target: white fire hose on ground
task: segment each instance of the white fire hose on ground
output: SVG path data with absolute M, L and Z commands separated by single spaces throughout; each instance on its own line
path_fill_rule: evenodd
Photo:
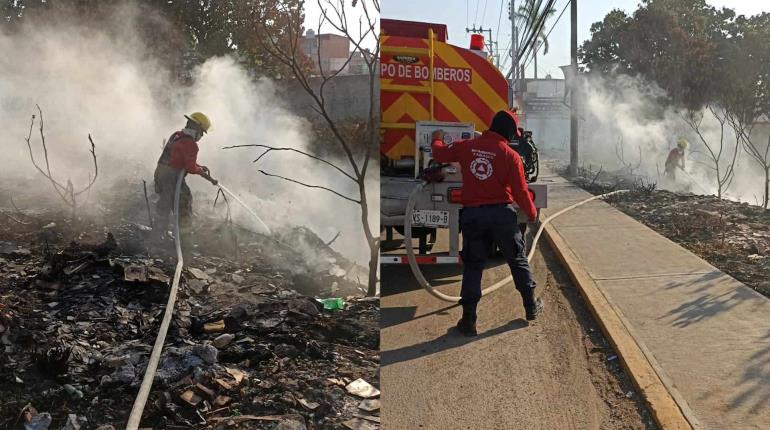
M 418 195 L 424 188 L 428 181 L 422 181 L 413 191 L 410 195 L 408 200 L 404 222 L 404 231 L 405 243 L 409 264 L 412 271 L 419 284 L 429 293 L 439 299 L 449 302 L 457 303 L 462 297 L 447 295 L 435 289 L 425 278 L 416 260 L 412 243 L 412 216 Z M 540 225 L 533 239 L 530 251 L 527 258 L 530 263 L 535 252 L 538 241 L 545 226 L 554 219 L 563 214 L 587 203 L 592 201 L 628 191 L 629 190 L 618 190 L 612 192 L 592 197 L 563 209 L 547 217 Z M 502 280 L 482 290 L 482 296 L 488 294 L 513 281 L 510 275 Z
M 175 247 L 177 255 L 177 264 L 169 296 L 159 331 L 145 371 L 141 385 L 130 414 L 126 428 L 128 430 L 137 430 L 139 427 L 143 411 L 148 398 L 155 375 L 164 343 L 173 313 L 180 279 L 183 266 L 183 257 L 181 249 L 179 222 L 179 204 L 181 187 L 186 173 L 182 170 L 178 175 L 175 191 L 174 200 L 174 227 Z
M 178 174 L 174 198 L 174 233 L 177 262 L 174 276 L 164 314 L 143 378 L 140 388 L 131 410 L 126 428 L 128 430 L 138 430 L 143 412 L 150 392 L 173 313 L 177 295 L 179 283 L 184 262 L 181 247 L 179 221 L 179 204 L 181 188 L 185 175 L 184 170 Z M 222 184 L 218 184 L 219 188 L 231 196 L 240 204 L 255 218 L 259 221 L 268 234 L 272 234 L 270 230 L 260 217 L 239 198 Z

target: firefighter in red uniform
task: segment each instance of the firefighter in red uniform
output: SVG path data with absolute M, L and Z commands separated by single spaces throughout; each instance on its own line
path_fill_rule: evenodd
M 432 146 L 433 158 L 439 163 L 460 162 L 463 180 L 461 226 L 463 237 L 463 273 L 460 302 L 463 308 L 463 315 L 457 324 L 459 331 L 466 336 L 476 336 L 476 308 L 481 296 L 481 279 L 489 251 L 493 244 L 500 249 L 509 266 L 517 289 L 522 296 L 527 320 L 534 320 L 543 310 L 542 300 L 535 297 L 534 290 L 536 286 L 530 270 L 523 237 L 518 227 L 516 210 L 512 204 L 514 200 L 530 221 L 534 221 L 538 214 L 528 190 L 521 158 L 508 144 L 519 132 L 515 112 L 501 111 L 494 116 L 490 128 L 479 137 L 450 144 L 443 143 L 443 130 L 434 131 Z
M 172 134 L 169 138 L 158 161 L 154 176 L 155 191 L 160 197 L 156 205 L 157 218 L 155 227 L 159 230 L 159 236 L 163 237 L 168 227 L 169 216 L 173 209 L 177 179 L 180 173 L 200 175 L 214 185 L 218 184 L 217 180 L 213 179 L 208 168 L 197 164 L 197 156 L 199 148 L 197 143 L 209 129 L 211 124 L 209 118 L 201 112 L 195 112 L 189 116 L 185 115 L 187 123 L 185 128 Z M 179 219 L 180 227 L 190 227 L 192 214 L 192 194 L 184 179 L 180 190 L 179 209 Z
M 676 169 L 678 168 L 685 171 L 685 151 L 689 143 L 684 138 L 680 138 L 677 143 L 677 147 L 670 151 L 665 162 L 665 173 L 667 177 L 674 181 L 676 180 Z

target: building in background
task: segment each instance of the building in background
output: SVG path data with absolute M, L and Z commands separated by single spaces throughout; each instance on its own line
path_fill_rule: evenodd
M 314 66 L 314 73 L 320 73 L 321 69 L 326 75 L 338 72 L 341 74 L 349 74 L 350 66 L 347 62 L 350 56 L 350 41 L 346 37 L 334 34 L 316 34 L 314 30 L 308 29 L 303 39 L 302 44 L 303 53 L 310 58 Z

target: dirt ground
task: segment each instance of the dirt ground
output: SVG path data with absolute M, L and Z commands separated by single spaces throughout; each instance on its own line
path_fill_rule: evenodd
M 576 289 L 550 249 L 544 243 L 533 264 L 540 295 L 545 300 L 546 311 L 542 318 L 530 325 L 525 321 L 518 293 L 509 285 L 482 299 L 479 309 L 478 338 L 464 338 L 453 327 L 461 312 L 459 307 L 440 302 L 418 289 L 407 266 L 388 266 L 383 269 L 381 385 L 383 390 L 383 409 L 381 415 L 385 428 L 458 429 L 653 429 L 657 427 Z M 451 269 L 425 266 L 426 276 L 446 293 L 457 294 L 459 277 L 457 268 Z M 488 285 L 502 278 L 509 269 L 499 261 L 489 262 L 484 281 Z

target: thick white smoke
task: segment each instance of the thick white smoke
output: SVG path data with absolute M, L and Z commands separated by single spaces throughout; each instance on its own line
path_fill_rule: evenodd
M 633 173 L 645 177 L 662 188 L 678 191 L 688 190 L 698 194 L 716 194 L 717 189 L 714 163 L 700 138 L 685 120 L 688 114 L 685 110 L 665 107 L 665 92 L 657 86 L 637 77 L 619 75 L 610 77 L 590 76 L 582 79 L 583 110 L 580 114 L 580 150 L 581 164 L 594 166 L 595 171 L 600 166 L 606 171 L 633 168 Z M 727 198 L 755 203 L 761 201 L 762 189 L 761 168 L 739 147 L 735 178 L 725 194 Z M 709 109 L 705 108 L 697 114 L 704 116 L 699 131 L 716 152 L 722 140 L 723 146 L 720 164 L 722 169 L 729 165 L 736 145 L 735 131 L 726 123 L 723 136 L 719 122 Z M 690 143 L 686 158 L 686 175 L 679 171 L 676 184 L 664 179 L 664 164 L 669 151 L 675 147 L 679 138 L 684 138 Z M 753 138 L 754 142 L 767 142 L 767 131 L 760 125 L 754 129 Z
M 88 150 L 88 132 L 93 136 L 99 161 L 99 177 L 96 188 L 106 189 L 127 178 L 146 179 L 151 185 L 153 172 L 164 139 L 186 124 L 183 115 L 200 110 L 212 118 L 212 130 L 201 140 L 198 162 L 211 168 L 213 176 L 220 180 L 252 206 L 271 228 L 296 225 L 307 226 L 329 241 L 339 230 L 342 236 L 333 244 L 336 250 L 361 262 L 367 261 L 358 206 L 319 190 L 308 190 L 287 182 L 261 175 L 257 168 L 306 182 L 328 186 L 354 198 L 358 195 L 355 184 L 309 159 L 286 153 L 271 154 L 255 165 L 251 162 L 258 153 L 256 149 L 220 149 L 224 146 L 255 143 L 292 147 L 313 152 L 306 120 L 292 114 L 271 81 L 255 79 L 231 57 L 212 58 L 191 72 L 192 84 L 187 86 L 175 85 L 160 59 L 153 58 L 134 31 L 140 10 L 122 5 L 98 30 L 81 28 L 62 21 L 42 24 L 28 22 L 17 33 L 0 35 L 0 119 L 0 143 L 4 156 L 0 158 L 0 178 L 3 182 L 30 181 L 43 184 L 40 192 L 50 192 L 32 166 L 24 139 L 28 133 L 30 118 L 39 103 L 43 110 L 47 142 L 54 175 L 64 181 L 71 178 L 76 187 L 86 183 L 92 171 Z M 197 201 L 195 206 L 210 205 L 216 189 L 198 176 L 188 176 L 188 183 L 194 192 L 203 192 L 210 199 Z M 258 231 L 259 227 L 245 212 L 233 205 L 237 221 Z M 33 147 L 42 161 L 37 127 L 32 134 Z M 378 214 L 376 195 L 372 199 L 374 217 Z

